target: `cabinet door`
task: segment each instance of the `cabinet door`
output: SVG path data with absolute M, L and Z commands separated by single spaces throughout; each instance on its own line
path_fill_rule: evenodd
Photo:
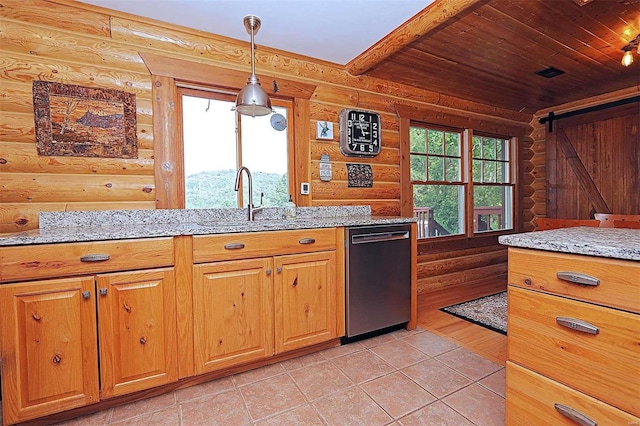
M 177 380 L 177 343 L 174 268 L 167 268 L 144 271 L 128 272 L 99 275 L 97 279 L 101 385 L 103 398 L 124 394 L 168 383 Z
M 99 399 L 97 343 L 95 313 L 94 277 L 85 277 L 0 285 L 0 350 L 2 366 L 3 417 L 7 425 L 94 403 Z
M 194 344 L 195 372 L 199 374 L 237 364 L 267 357 L 273 355 L 273 307 L 272 258 L 219 262 L 194 266 L 193 293 L 194 327 Z
M 282 352 L 326 341 L 337 337 L 336 312 L 337 303 L 336 296 L 336 270 L 335 251 L 275 257 L 276 273 L 274 279 L 275 290 L 276 326 L 275 330 L 276 352 Z

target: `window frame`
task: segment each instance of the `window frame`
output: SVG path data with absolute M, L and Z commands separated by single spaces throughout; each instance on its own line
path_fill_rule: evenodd
M 293 107 L 293 101 L 271 96 L 270 99 L 273 106 L 284 108 L 288 111 L 289 122 L 286 129 L 287 137 L 287 150 L 288 194 L 295 195 L 295 167 L 294 160 L 296 149 L 294 142 L 293 144 L 295 122 L 292 119 L 294 114 Z M 189 96 L 222 101 L 235 101 L 236 94 L 210 88 L 198 88 L 191 86 L 187 87 L 177 84 L 177 100 L 176 107 L 181 126 L 183 122 L 182 96 Z M 237 137 L 236 142 L 236 169 L 243 165 L 242 154 L 242 130 L 241 121 L 252 118 L 247 116 L 237 115 L 236 126 Z M 186 200 L 186 177 L 184 173 L 180 176 L 177 176 L 176 183 L 179 187 L 179 191 L 184 194 L 183 207 L 180 208 L 185 208 Z M 175 138 L 176 149 L 184 153 L 184 133 L 182 132 Z M 244 191 L 237 191 L 237 206 L 244 206 Z M 241 175 L 241 183 L 245 176 Z
M 416 125 L 428 128 L 456 130 L 462 132 L 463 136 L 461 156 L 465 158 L 461 167 L 465 198 L 465 224 L 463 233 L 454 235 L 420 239 L 421 242 L 449 241 L 463 239 L 476 239 L 486 237 L 495 238 L 499 235 L 517 232 L 521 229 L 520 210 L 521 189 L 519 160 L 520 156 L 518 146 L 527 130 L 527 124 L 514 125 L 513 121 L 508 122 L 497 117 L 479 116 L 475 114 L 463 115 L 436 108 L 420 108 L 403 105 L 395 105 L 400 117 L 401 161 L 401 210 L 403 216 L 414 217 L 413 194 L 413 183 L 411 179 L 410 148 L 410 130 L 412 126 Z M 475 232 L 473 224 L 473 209 L 474 205 L 472 163 L 473 159 L 472 140 L 474 134 L 488 137 L 496 137 L 508 140 L 510 145 L 509 160 L 511 166 L 509 172 L 509 186 L 513 187 L 512 204 L 512 228 L 492 231 Z
M 184 162 L 183 153 L 176 142 L 177 137 L 182 138 L 182 117 L 177 108 L 179 101 L 178 86 L 223 91 L 230 93 L 236 93 L 246 85 L 248 70 L 237 70 L 200 62 L 195 62 L 143 52 L 139 52 L 141 57 L 151 74 L 153 118 L 153 138 L 156 203 L 156 209 L 181 209 L 185 207 L 184 185 L 180 186 L 180 179 L 184 180 Z M 268 84 L 264 86 L 269 96 L 290 100 L 293 106 L 294 124 L 291 129 L 293 135 L 289 141 L 295 145 L 295 151 L 288 160 L 293 166 L 290 172 L 292 174 L 293 188 L 299 188 L 301 182 L 311 182 L 310 153 L 310 99 L 317 85 L 273 76 L 260 75 L 261 81 L 274 81 L 273 88 Z M 311 202 L 310 197 L 300 197 L 298 190 L 292 193 L 298 206 L 308 206 Z M 277 86 L 277 94 L 272 91 Z

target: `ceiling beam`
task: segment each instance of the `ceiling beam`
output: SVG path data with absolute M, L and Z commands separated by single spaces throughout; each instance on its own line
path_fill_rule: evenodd
M 356 76 L 362 74 L 419 38 L 440 26 L 456 15 L 479 3 L 485 3 L 487 0 L 435 0 L 431 4 L 411 18 L 405 23 L 396 29 L 348 63 L 345 67 L 350 74 Z

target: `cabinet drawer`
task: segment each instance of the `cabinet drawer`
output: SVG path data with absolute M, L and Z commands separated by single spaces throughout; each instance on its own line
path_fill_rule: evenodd
M 640 286 L 637 279 L 640 275 L 640 263 L 628 260 L 608 259 L 587 256 L 548 252 L 513 248 L 509 248 L 508 279 L 510 284 L 526 288 L 562 295 L 603 305 L 615 307 L 633 312 L 640 313 Z M 573 274 L 585 274 L 596 278 L 601 282 L 596 286 L 577 284 L 557 278 L 558 272 L 569 272 Z
M 508 304 L 508 354 L 510 360 L 635 415 L 640 415 L 640 401 L 638 390 L 640 386 L 640 315 L 510 286 Z M 584 321 L 598 328 L 598 334 L 592 334 L 558 324 L 558 317 Z
M 336 250 L 336 229 L 332 228 L 317 229 L 243 233 L 200 236 L 193 236 L 193 251 L 194 263 L 200 263 L 224 260 L 241 259 L 287 254 L 311 252 L 330 250 Z
M 0 248 L 0 282 L 32 280 L 38 278 L 61 277 L 65 276 L 168 266 L 173 265 L 174 258 L 172 237 L 146 239 L 52 244 L 36 245 Z
M 627 413 L 533 372 L 511 362 L 507 362 L 506 369 L 506 425 L 574 425 L 579 424 L 562 415 L 559 410 L 566 412 L 562 407 L 555 408 L 557 404 L 572 409 L 594 421 L 599 425 L 640 425 L 640 418 Z

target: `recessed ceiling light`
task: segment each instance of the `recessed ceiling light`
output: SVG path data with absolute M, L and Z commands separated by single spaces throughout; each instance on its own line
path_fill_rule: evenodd
M 537 71 L 535 71 L 535 74 L 539 75 L 546 78 L 552 78 L 565 73 L 565 72 L 561 70 L 554 67 L 547 67 L 547 68 Z

